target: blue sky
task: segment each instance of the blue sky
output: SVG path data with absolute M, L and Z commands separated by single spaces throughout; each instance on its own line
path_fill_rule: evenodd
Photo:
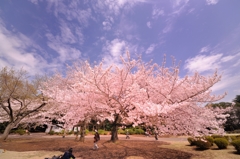
M 120 64 L 119 56 L 124 55 L 127 48 L 133 58 L 137 54 L 141 55 L 143 60 L 147 62 L 152 59 L 156 63 L 161 64 L 165 53 L 167 57 L 167 66 L 171 66 L 171 56 L 174 56 L 177 62 L 180 62 L 180 76 L 190 75 L 196 71 L 200 72 L 203 75 L 210 75 L 216 68 L 222 75 L 222 81 L 212 88 L 214 94 L 222 94 L 227 91 L 228 95 L 221 101 L 230 101 L 240 94 L 240 0 L 79 0 L 45 0 L 0 0 L 0 67 L 6 66 L 16 68 L 23 68 L 31 74 L 61 71 L 69 64 L 79 59 L 97 63 L 103 59 L 106 65 L 113 63 Z

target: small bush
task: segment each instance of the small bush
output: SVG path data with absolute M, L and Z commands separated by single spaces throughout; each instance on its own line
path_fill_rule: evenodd
M 53 134 L 58 135 L 60 134 L 60 132 L 56 132 Z
M 215 141 L 214 142 L 218 147 L 220 149 L 226 149 L 228 145 L 228 143 L 227 139 L 223 138 L 217 138 L 213 140 Z
M 129 134 L 132 135 L 134 134 L 134 130 L 132 129 L 127 129 L 129 130 Z
M 105 131 L 106 130 L 99 129 L 98 131 L 99 135 L 104 135 Z
M 18 129 L 14 132 L 20 135 L 23 135 L 27 132 L 23 129 Z
M 89 134 L 89 130 L 87 129 L 85 129 L 85 135 L 88 135 Z
M 52 130 L 47 134 L 52 135 L 54 135 L 54 131 Z
M 240 139 L 236 140 L 235 139 L 232 143 L 232 144 L 240 155 Z
M 199 139 L 195 141 L 196 146 L 201 150 L 205 150 L 210 148 L 212 145 L 209 141 L 203 139 Z
M 232 141 L 237 140 L 236 136 L 230 136 L 230 137 Z
M 205 138 L 207 141 L 211 143 L 212 146 L 214 142 L 214 138 L 210 136 L 206 136 Z
M 65 134 L 70 135 L 71 135 L 75 132 L 72 131 L 69 131 Z
M 105 130 L 104 135 L 108 135 L 108 132 L 106 131 Z
M 192 137 L 188 137 L 187 139 L 190 145 L 191 146 L 193 146 L 197 144 L 195 142 L 197 141 Z
M 144 130 L 143 130 L 140 128 L 136 129 L 135 129 L 134 133 L 137 134 L 144 134 Z
M 125 134 L 125 131 L 121 129 L 119 129 L 118 132 L 118 134 Z
M 225 136 L 219 135 L 213 134 L 215 135 L 210 136 L 214 139 L 219 138 L 223 138 Z

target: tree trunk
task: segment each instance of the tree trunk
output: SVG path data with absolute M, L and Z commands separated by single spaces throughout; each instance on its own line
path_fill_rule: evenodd
M 118 128 L 117 124 L 113 124 L 111 132 L 111 141 L 114 142 L 118 140 Z
M 85 141 L 85 125 L 81 125 L 80 130 L 80 141 L 83 142 Z
M 76 127 L 77 131 L 76 135 L 75 140 L 78 140 L 79 133 L 80 133 L 78 129 L 78 126 Z
M 5 141 L 7 138 L 11 130 L 15 125 L 14 123 L 9 123 L 5 129 L 3 134 L 1 138 L 1 141 Z
M 63 131 L 63 136 L 61 137 L 65 138 L 66 134 L 66 128 L 64 128 Z
M 115 119 L 112 126 L 111 135 L 111 141 L 114 142 L 118 140 L 118 126 L 120 122 L 121 124 L 121 118 L 119 114 L 115 114 Z

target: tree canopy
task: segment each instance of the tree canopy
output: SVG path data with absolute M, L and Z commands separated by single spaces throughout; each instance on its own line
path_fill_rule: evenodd
M 43 109 L 47 104 L 47 98 L 39 91 L 40 85 L 40 79 L 36 79 L 31 81 L 28 80 L 27 72 L 23 70 L 15 70 L 5 67 L 0 70 L 0 122 L 6 122 L 8 123 L 3 135 L 2 138 L 4 140 L 6 139 L 11 129 L 17 126 L 21 122 L 31 122 L 31 120 L 34 116 L 34 122 L 37 122 L 37 119 L 35 115 L 40 116 Z
M 179 66 L 174 63 L 172 67 L 165 67 L 165 58 L 162 65 L 154 64 L 150 62 L 146 63 L 140 59 L 131 59 L 128 52 L 126 58 L 121 58 L 122 62 L 121 66 L 114 64 L 106 68 L 101 62 L 99 65 L 91 66 L 87 61 L 76 64 L 69 68 L 66 77 L 58 74 L 45 83 L 46 89 L 42 91 L 58 103 L 59 110 L 65 111 L 64 120 L 69 123 L 75 123 L 85 118 L 90 115 L 94 115 L 103 120 L 107 119 L 113 122 L 112 140 L 117 140 L 117 127 L 131 123 L 135 125 L 144 124 L 153 126 L 158 129 L 163 133 L 174 134 L 182 134 L 195 135 L 211 133 L 223 133 L 221 126 L 224 122 L 227 115 L 223 115 L 222 109 L 217 109 L 213 110 L 202 106 L 207 102 L 213 102 L 223 98 L 225 94 L 218 96 L 212 95 L 210 88 L 220 80 L 221 76 L 216 72 L 211 76 L 204 77 L 198 73 L 181 78 L 179 75 Z

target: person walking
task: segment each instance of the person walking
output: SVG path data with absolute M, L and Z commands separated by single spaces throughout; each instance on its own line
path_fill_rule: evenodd
M 155 132 L 155 139 L 158 140 L 158 132 L 156 128 L 154 134 Z
M 129 131 L 127 129 L 126 134 L 126 139 L 130 139 L 129 135 Z
M 94 141 L 94 145 L 93 149 L 96 150 L 99 148 L 97 144 L 97 143 L 100 139 L 100 136 L 97 130 L 95 130 Z

